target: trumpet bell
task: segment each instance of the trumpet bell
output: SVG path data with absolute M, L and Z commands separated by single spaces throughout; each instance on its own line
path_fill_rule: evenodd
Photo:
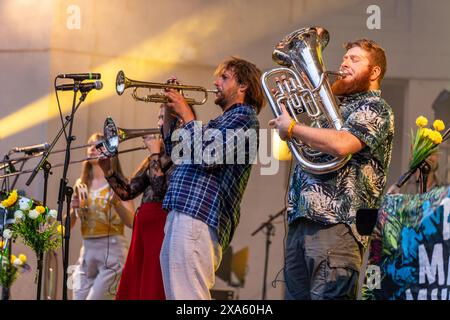
M 102 153 L 107 156 L 115 156 L 118 152 L 118 148 L 120 143 L 127 140 L 138 137 L 142 137 L 151 134 L 160 134 L 160 130 L 158 128 L 138 129 L 124 129 L 116 126 L 115 122 L 111 117 L 107 117 L 104 124 L 104 139 L 101 143 L 97 145 L 97 148 L 105 147 L 103 151 L 102 149 Z
M 114 155 L 117 153 L 120 140 L 119 137 L 119 133 L 116 125 L 111 117 L 107 117 L 104 124 L 104 137 L 103 146 L 106 150 L 107 155 Z
M 116 77 L 116 91 L 118 95 L 122 95 L 124 92 L 126 88 L 126 78 L 124 73 L 121 69 L 121 71 L 119 71 Z

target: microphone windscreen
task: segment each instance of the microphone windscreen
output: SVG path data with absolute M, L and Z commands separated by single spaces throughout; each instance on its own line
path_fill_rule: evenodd
M 101 81 L 95 81 L 95 89 L 100 90 L 103 88 L 103 82 Z

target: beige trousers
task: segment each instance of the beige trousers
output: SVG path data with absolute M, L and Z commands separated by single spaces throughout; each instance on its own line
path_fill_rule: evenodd
M 167 300 L 211 300 L 210 290 L 213 286 L 215 282 L 215 272 L 219 266 L 222 255 L 222 249 L 218 242 L 215 231 L 203 222 L 188 215 L 174 211 L 171 211 L 168 215 L 165 226 L 165 235 L 160 255 L 165 294 Z
M 117 288 L 120 278 L 126 255 L 125 240 L 123 236 L 112 236 L 106 237 L 87 239 L 83 239 L 83 245 L 80 251 L 80 256 L 73 275 L 73 300 L 110 300 L 115 298 Z

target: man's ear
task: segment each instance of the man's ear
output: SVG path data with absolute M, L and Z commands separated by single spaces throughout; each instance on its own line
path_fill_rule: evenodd
M 370 80 L 373 81 L 374 81 L 380 78 L 381 74 L 381 68 L 379 66 L 376 66 L 372 67 L 370 75 Z
M 243 93 L 248 89 L 248 85 L 246 84 L 240 84 L 239 87 L 239 91 L 241 91 Z

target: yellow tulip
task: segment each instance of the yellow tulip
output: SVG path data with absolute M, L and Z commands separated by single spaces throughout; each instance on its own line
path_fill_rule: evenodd
M 63 235 L 65 234 L 65 230 L 64 226 L 60 225 L 57 226 L 57 231 L 60 236 L 62 234 Z
M 441 134 L 437 131 L 433 130 L 431 130 L 429 137 L 430 140 L 435 144 L 440 144 L 442 142 L 442 138 Z
M 14 263 L 14 262 L 16 258 L 16 256 L 12 254 L 11 255 L 11 259 L 10 260 L 11 264 Z
M 27 262 L 27 258 L 26 255 L 22 254 L 20 254 L 18 258 L 22 261 L 23 265 L 24 264 Z
M 421 128 L 425 127 L 428 123 L 428 119 L 427 118 L 423 116 L 419 116 L 416 120 L 416 125 Z
M 427 138 L 428 136 L 429 138 L 432 131 L 431 129 L 427 128 L 422 128 L 424 129 L 420 130 L 420 133 L 421 137 Z
M 439 144 L 443 142 L 442 141 L 443 139 L 441 134 L 437 131 L 435 131 L 435 144 Z
M 445 128 L 445 126 L 442 120 L 435 120 L 433 124 L 433 126 L 435 129 L 435 130 L 439 131 L 443 131 Z
M 431 130 L 431 128 L 428 136 L 428 139 L 432 141 L 432 143 L 435 139 L 435 135 L 434 130 Z
M 436 137 L 435 136 L 434 131 L 431 131 L 428 137 L 429 141 L 430 139 L 432 143 L 435 144 Z
M 35 210 L 42 214 L 43 213 L 45 212 L 45 207 L 41 206 L 37 206 L 36 205 Z

